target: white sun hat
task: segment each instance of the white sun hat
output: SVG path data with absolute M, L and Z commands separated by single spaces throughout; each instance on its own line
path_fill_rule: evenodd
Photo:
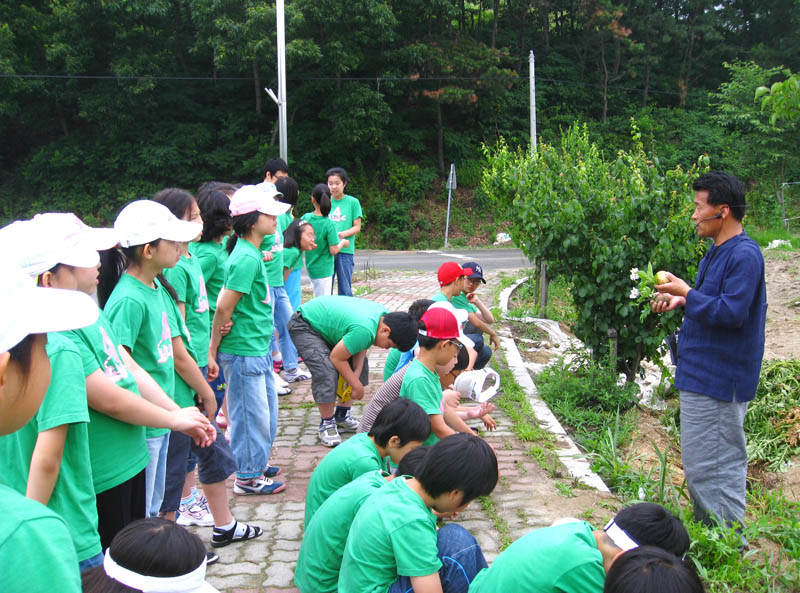
M 113 229 L 94 229 L 86 225 L 72 213 L 48 213 L 36 215 L 32 220 L 17 221 L 0 229 L 0 250 L 9 257 L 9 263 L 17 265 L 29 275 L 35 276 L 41 274 L 59 264 L 80 267 L 95 267 L 99 262 L 98 251 L 113 247 L 117 242 L 117 237 Z
M 94 323 L 99 315 L 99 309 L 92 299 L 82 292 L 59 289 L 37 287 L 33 278 L 18 267 L 4 262 L 0 266 L 0 275 L 3 279 L 3 288 L 0 292 L 0 352 L 5 352 L 22 341 L 27 335 L 82 328 Z
M 473 400 L 479 403 L 483 403 L 494 397 L 497 393 L 500 386 L 500 378 L 498 373 L 489 367 L 486 367 L 482 369 L 463 372 L 457 377 L 454 383 L 454 389 L 460 393 L 463 397 Z
M 127 247 L 143 245 L 159 239 L 181 242 L 189 242 L 196 238 L 202 231 L 202 224 L 180 220 L 165 206 L 151 200 L 137 200 L 124 207 L 115 220 L 114 229 L 117 233 L 120 246 Z
M 278 216 L 284 214 L 291 208 L 291 204 L 286 204 L 282 202 L 278 202 L 275 197 L 283 195 L 275 190 L 253 185 L 245 185 L 239 189 L 231 196 L 229 209 L 232 216 L 242 215 L 254 212 L 258 212 L 274 216 Z

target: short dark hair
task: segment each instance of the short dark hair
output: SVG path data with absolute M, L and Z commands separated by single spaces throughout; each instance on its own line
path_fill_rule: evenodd
M 206 553 L 204 545 L 198 536 L 170 521 L 154 517 L 133 521 L 118 532 L 112 541 L 109 551 L 112 559 L 122 567 L 142 575 L 165 578 L 185 575 L 198 568 L 206 557 Z M 116 582 L 105 574 L 103 566 L 98 566 L 82 574 L 83 591 L 93 593 L 109 591 L 136 591 L 127 587 L 120 588 L 110 587 Z
M 688 551 L 690 542 L 688 532 L 680 519 L 664 507 L 658 504 L 645 502 L 631 505 L 620 510 L 614 518 L 614 522 L 630 536 L 639 546 L 656 546 L 681 557 Z
M 346 188 L 349 183 L 349 178 L 347 173 L 344 168 L 338 167 L 332 167 L 326 171 L 325 175 L 326 183 L 330 176 L 339 176 Z
M 604 593 L 704 593 L 704 588 L 702 582 L 693 568 L 674 555 L 660 548 L 652 546 L 640 546 L 622 554 L 614 560 L 605 580 Z
M 420 469 L 427 453 L 430 449 L 430 446 L 420 446 L 406 453 L 400 461 L 397 467 L 396 476 L 402 476 L 406 475 L 411 476 L 416 476 Z
M 283 203 L 290 204 L 291 207 L 296 206 L 299 194 L 299 188 L 297 182 L 292 178 L 287 176 L 279 179 L 275 183 L 276 189 L 281 195 L 276 196 L 277 200 Z
M 741 183 L 734 175 L 721 171 L 713 171 L 705 174 L 697 178 L 692 185 L 694 191 L 708 191 L 707 203 L 713 205 L 728 205 L 734 218 L 739 222 L 744 218 L 746 206 L 745 191 Z
M 457 361 L 452 370 L 463 370 L 467 368 L 469 364 L 469 353 L 467 348 L 460 348 L 457 355 Z
M 401 446 L 413 441 L 423 442 L 429 437 L 431 430 L 430 417 L 419 404 L 406 398 L 398 398 L 387 405 L 380 411 L 368 433 L 375 441 L 378 446 L 385 447 L 392 436 L 399 436 Z
M 421 317 L 434 302 L 430 299 L 417 299 L 409 306 L 408 312 L 412 317 L 414 319 L 418 322 Z
M 446 341 L 448 340 L 445 340 L 431 337 L 418 334 L 417 339 L 421 349 L 427 350 L 431 350 L 435 348 L 439 342 Z M 424 322 L 419 322 L 422 327 L 424 330 Z
M 218 189 L 211 189 L 198 195 L 198 203 L 203 221 L 203 230 L 201 235 L 200 242 L 209 242 L 218 239 L 226 233 L 232 228 L 232 218 L 229 207 L 230 203 L 230 199 L 226 193 Z
M 273 178 L 277 172 L 282 171 L 288 173 L 288 164 L 281 158 L 271 158 L 266 160 L 263 170 L 263 174 L 264 178 L 268 172 Z
M 408 312 L 392 312 L 384 315 L 381 319 L 390 329 L 389 339 L 394 342 L 400 352 L 406 352 L 412 349 L 416 343 L 418 335 L 417 324 Z
M 284 243 L 283 244 L 284 248 L 295 248 L 300 249 L 300 237 L 303 231 L 304 227 L 311 225 L 307 220 L 301 218 L 293 220 L 283 232 Z
M 462 433 L 456 433 L 441 440 L 431 447 L 416 478 L 428 494 L 434 498 L 456 489 L 463 493 L 462 505 L 477 497 L 490 494 L 496 485 L 498 478 L 498 464 L 496 456 L 490 445 L 478 436 Z

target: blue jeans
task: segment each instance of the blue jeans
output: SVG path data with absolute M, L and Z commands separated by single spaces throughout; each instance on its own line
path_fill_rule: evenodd
M 169 431 L 161 436 L 146 439 L 147 446 L 150 456 L 150 460 L 145 468 L 146 505 L 145 509 L 148 517 L 157 517 L 159 514 L 164 495 L 167 455 L 169 440 Z
M 221 410 L 227 387 L 227 382 L 225 376 L 225 374 L 219 361 L 219 355 L 216 360 L 219 368 L 219 373 L 216 379 L 209 383 L 210 386 L 214 392 L 217 403 L 218 410 Z M 204 377 L 207 371 L 207 365 L 204 372 Z
M 79 562 L 79 570 L 81 573 L 97 566 L 101 566 L 104 561 L 104 557 L 103 553 L 99 553 L 94 556 L 85 559 Z
M 485 367 L 492 355 L 492 351 L 490 347 L 486 345 L 482 333 L 475 334 L 464 334 L 475 343 L 475 348 L 477 355 L 473 368 L 477 370 Z
M 293 311 L 297 310 L 301 303 L 301 270 L 293 270 L 285 280 L 284 287 L 287 293 Z
M 353 296 L 351 287 L 354 264 L 354 258 L 353 254 L 344 253 L 340 253 L 334 256 L 334 275 L 337 282 L 338 292 L 339 295 Z
M 293 313 L 290 301 L 287 293 L 284 287 L 270 287 L 270 292 L 273 305 L 274 321 L 274 326 L 278 333 L 280 350 L 283 362 L 283 366 L 285 370 L 293 371 L 297 368 L 298 360 L 298 354 L 289 334 L 287 326 L 289 320 Z M 276 352 L 276 347 L 274 333 L 270 345 L 270 352 Z
M 437 537 L 438 556 L 442 563 L 439 573 L 443 593 L 467 593 L 470 584 L 479 571 L 488 566 L 481 549 L 474 537 L 461 526 L 454 524 L 447 524 L 438 530 Z M 413 593 L 410 577 L 401 575 L 398 580 L 390 586 L 388 593 Z
M 237 478 L 248 479 L 260 476 L 267 466 L 277 429 L 278 400 L 272 372 L 272 355 L 260 356 L 244 356 L 219 353 L 218 357 L 227 379 L 228 389 L 227 394 L 229 419 L 231 427 L 231 446 L 237 465 Z

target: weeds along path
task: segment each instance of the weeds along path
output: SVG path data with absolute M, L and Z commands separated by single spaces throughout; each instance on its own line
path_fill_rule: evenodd
M 532 529 L 548 525 L 555 519 L 568 516 L 583 518 L 598 525 L 614 514 L 617 504 L 613 497 L 583 488 L 570 479 L 557 461 L 549 440 L 538 428 L 526 409 L 527 400 L 509 380 L 509 373 L 504 372 L 502 397 L 497 398 L 502 407 L 494 413 L 499 429 L 484 436 L 496 450 L 500 466 L 500 480 L 492 496 L 475 501 L 455 520 L 475 535 L 490 562 L 509 543 Z M 310 381 L 293 384 L 293 394 L 281 397 L 277 438 L 270 463 L 282 467 L 281 479 L 287 483 L 286 490 L 276 495 L 243 497 L 231 494 L 234 515 L 240 520 L 261 526 L 266 533 L 256 540 L 219 549 L 220 561 L 208 569 L 208 581 L 224 593 L 295 591 L 292 580 L 301 540 L 305 493 L 309 477 L 319 461 L 330 450 L 316 443 L 318 415 L 310 393 Z M 435 272 L 380 272 L 368 270 L 355 275 L 353 288 L 356 295 L 382 303 L 391 311 L 406 310 L 416 298 L 430 298 L 438 289 Z M 382 382 L 385 351 L 373 348 L 369 352 L 370 382 L 363 401 L 355 403 L 353 412 L 357 415 Z M 487 274 L 487 286 L 480 291 L 485 303 L 490 303 L 494 285 L 498 282 L 496 274 Z M 210 528 L 193 528 L 205 541 L 210 537 Z M 490 364 L 502 372 L 503 366 L 494 358 Z

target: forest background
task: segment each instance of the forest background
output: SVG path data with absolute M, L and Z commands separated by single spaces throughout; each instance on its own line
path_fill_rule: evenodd
M 286 8 L 289 169 L 301 186 L 301 212 L 311 208 L 306 196 L 329 166 L 343 166 L 353 175 L 349 191 L 364 202 L 368 244 L 396 248 L 441 243 L 440 210 L 446 195 L 443 182 L 451 162 L 457 166 L 463 243 L 490 237 L 505 224 L 492 218 L 489 198 L 479 186 L 485 160 L 482 146 L 494 146 L 502 137 L 511 146 L 529 146 L 528 52 L 535 50 L 539 141 L 554 144 L 574 121 L 586 123 L 591 137 L 610 155 L 631 145 L 631 117 L 635 120 L 646 150 L 665 168 L 690 165 L 707 153 L 712 168 L 733 171 L 749 185 L 749 222 L 761 227 L 779 227 L 783 219 L 800 213 L 800 177 L 800 119 L 773 124 L 754 98 L 755 89 L 800 70 L 800 0 L 678 0 L 613 2 L 605 0 L 288 0 Z M 5 1 L 0 6 L 0 222 L 45 210 L 72 210 L 90 222 L 110 222 L 122 204 L 170 185 L 193 189 L 207 180 L 259 182 L 266 157 L 277 156 L 277 109 L 262 88 L 276 88 L 275 5 L 247 0 L 109 0 Z

